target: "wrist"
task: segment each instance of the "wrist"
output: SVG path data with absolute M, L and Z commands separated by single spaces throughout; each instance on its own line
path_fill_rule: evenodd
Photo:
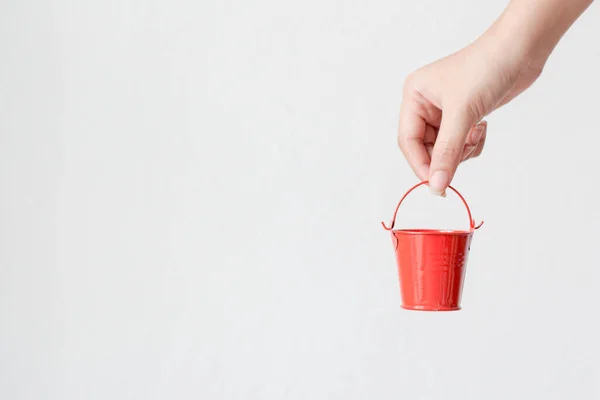
M 592 2 L 592 0 L 512 0 L 498 20 L 479 39 L 487 50 L 507 69 L 520 69 L 525 68 L 541 70 L 558 42 L 570 27 Z

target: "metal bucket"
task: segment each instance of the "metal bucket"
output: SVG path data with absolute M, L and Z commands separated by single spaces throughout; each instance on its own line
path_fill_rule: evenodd
M 404 199 L 417 187 L 428 184 L 426 180 L 408 190 L 398 203 L 389 227 L 382 222 L 383 227 L 391 233 L 396 257 L 401 290 L 402 307 L 409 310 L 432 311 L 453 311 L 461 309 L 461 297 L 470 247 L 474 231 L 480 228 L 483 223 L 476 226 L 467 203 L 463 196 L 453 187 L 449 187 L 462 201 L 466 207 L 469 219 L 469 231 L 453 230 L 409 229 L 394 229 L 397 212 Z

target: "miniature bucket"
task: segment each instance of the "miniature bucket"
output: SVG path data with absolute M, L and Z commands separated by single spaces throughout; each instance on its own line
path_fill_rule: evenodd
M 414 190 L 422 185 L 428 184 L 427 180 L 414 186 L 408 190 L 398 203 L 389 227 L 382 222 L 383 227 L 391 232 L 393 244 L 395 250 L 401 290 L 402 308 L 410 310 L 431 311 L 453 311 L 461 309 L 461 297 L 469 251 L 474 231 L 480 228 L 483 222 L 476 227 L 469 207 L 463 196 L 451 186 L 448 187 L 461 199 L 467 210 L 469 221 L 469 231 L 451 230 L 409 229 L 394 229 L 396 217 L 400 206 L 406 197 Z

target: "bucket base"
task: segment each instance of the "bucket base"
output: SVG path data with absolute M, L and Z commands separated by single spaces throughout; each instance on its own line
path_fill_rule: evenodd
M 403 305 L 400 307 L 407 310 L 418 311 L 427 311 L 434 312 L 439 311 L 443 312 L 450 311 L 457 311 L 461 310 L 461 307 L 437 307 L 421 306 L 407 306 Z

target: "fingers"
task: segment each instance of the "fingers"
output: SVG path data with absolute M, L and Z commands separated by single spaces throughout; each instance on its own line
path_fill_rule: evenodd
M 431 149 L 437 137 L 437 129 L 440 125 L 442 115 L 441 110 L 421 94 L 422 93 L 414 88 L 418 79 L 414 74 L 406 80 L 404 87 L 404 99 L 401 106 L 398 133 L 398 144 L 411 168 L 420 180 L 427 180 L 429 177 L 429 167 L 431 160 Z
M 469 113 L 461 112 L 443 112 L 434 103 L 425 98 L 422 94 L 409 84 L 405 86 L 404 100 L 401 107 L 398 134 L 398 144 L 411 168 L 420 180 L 428 180 L 431 191 L 435 194 L 443 194 L 450 183 L 460 162 L 475 157 L 481 153 L 483 146 L 482 139 L 486 136 L 487 122 L 482 122 L 475 124 L 476 120 Z
M 471 136 L 475 135 L 475 129 L 473 135 L 468 135 L 475 122 L 467 113 L 447 112 L 443 114 L 439 133 L 433 149 L 429 171 L 429 185 L 431 192 L 438 195 L 442 195 L 450 183 L 462 158 L 464 148 L 467 141 L 467 136 Z
M 484 140 L 487 130 L 487 122 L 483 121 L 473 126 L 468 134 L 464 149 L 463 150 L 461 161 L 465 161 L 478 155 L 475 155 L 476 150 L 479 150 L 479 154 L 482 150 L 482 145 L 480 148 L 480 143 Z
M 425 146 L 424 139 L 428 130 L 428 126 L 424 119 L 417 114 L 414 110 L 414 106 L 409 103 L 403 103 L 401 107 L 398 135 L 398 144 L 407 161 L 414 172 L 420 180 L 428 180 L 429 172 L 430 157 Z
M 402 104 L 398 143 L 409 164 L 420 180 L 431 180 L 429 172 L 436 142 L 438 142 L 438 153 L 441 145 L 444 145 L 443 152 L 448 153 L 453 153 L 447 142 L 440 142 L 444 140 L 441 135 L 438 141 L 438 130 L 421 117 L 418 113 L 408 112 L 412 109 L 410 104 Z M 458 163 L 479 156 L 483 150 L 487 131 L 487 122 L 483 121 L 472 126 L 466 137 Z M 456 167 L 450 167 L 450 179 L 436 187 L 435 177 L 432 190 L 435 194 L 444 193 L 445 189 L 453 177 Z M 454 165 L 457 161 L 451 161 L 450 166 Z M 461 146 L 459 141 L 456 146 Z M 441 193 L 439 187 L 443 187 Z
M 428 125 L 427 126 L 426 131 L 424 137 L 424 144 L 430 159 L 431 159 L 432 154 L 435 141 L 437 137 L 438 130 L 432 126 Z M 426 177 L 427 179 L 428 177 L 428 173 Z
M 487 132 L 484 132 L 484 133 L 479 143 L 469 158 L 469 159 L 478 157 L 482 152 L 485 145 L 486 135 L 487 137 Z

